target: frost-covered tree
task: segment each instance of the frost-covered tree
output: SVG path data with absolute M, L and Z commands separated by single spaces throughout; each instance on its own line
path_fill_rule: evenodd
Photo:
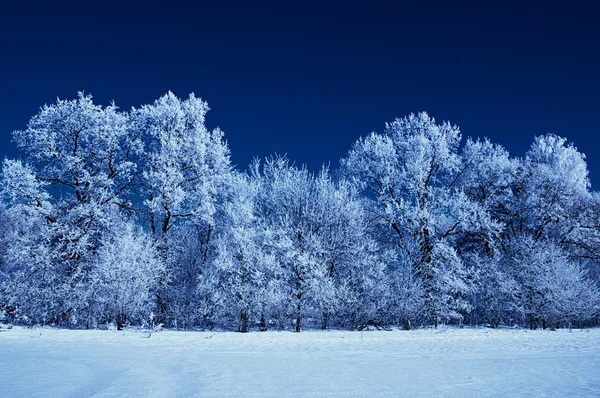
M 19 283 L 27 280 L 43 269 L 47 255 L 46 246 L 43 237 L 43 222 L 39 223 L 39 219 L 31 217 L 23 217 L 21 212 L 12 210 L 16 208 L 5 209 L 3 205 L 0 209 L 0 226 L 1 230 L 0 253 L 0 312 L 5 316 L 18 321 L 28 321 L 26 314 L 36 310 L 42 301 L 21 300 L 22 296 L 28 293 L 28 286 L 24 283 Z M 26 250 L 35 246 L 42 251 L 39 252 Z M 33 298 L 40 297 L 38 292 Z
M 600 301 L 600 296 L 597 286 L 587 278 L 586 273 L 579 264 L 570 260 L 568 255 L 557 245 L 550 241 L 542 240 L 536 240 L 532 237 L 525 237 L 513 246 L 511 252 L 506 261 L 512 278 L 516 281 L 513 292 L 515 309 L 524 317 L 524 322 L 531 328 L 542 326 L 556 327 L 561 321 L 570 324 L 575 320 L 583 321 L 589 319 L 598 313 Z
M 378 246 L 371 235 L 371 227 L 366 210 L 355 187 L 344 179 L 336 181 L 329 175 L 328 170 L 324 169 L 316 176 L 312 195 L 315 202 L 317 226 L 314 234 L 320 243 L 320 252 L 317 257 L 325 264 L 325 274 L 316 279 L 312 289 L 316 309 L 320 312 L 320 329 L 327 329 L 331 319 L 338 324 L 355 328 L 371 323 L 378 325 L 386 323 L 386 306 L 376 305 L 389 297 L 387 268 Z
M 560 239 L 560 244 L 567 248 L 571 258 L 576 260 L 584 265 L 587 269 L 591 278 L 598 284 L 600 283 L 600 194 L 594 191 L 591 196 L 579 206 L 576 213 L 571 215 L 574 221 Z
M 265 235 L 257 218 L 254 208 L 258 188 L 255 181 L 250 180 L 246 175 L 238 174 L 233 179 L 231 196 L 224 206 L 221 220 L 225 226 L 223 230 L 216 239 L 216 255 L 210 268 L 200 276 L 200 288 L 208 299 L 206 304 L 213 307 L 213 315 L 223 320 L 228 319 L 229 323 L 237 325 L 237 330 L 241 332 L 248 332 L 251 326 L 252 320 L 257 314 L 261 314 L 260 298 L 266 285 L 265 265 L 269 260 L 269 256 L 263 249 Z
M 97 262 L 94 269 L 94 277 L 92 282 L 94 298 L 98 304 L 101 317 L 106 320 L 115 322 L 119 330 L 128 324 L 147 325 L 151 323 L 153 315 L 156 311 L 156 303 L 155 296 L 160 275 L 165 272 L 161 269 L 163 265 L 158 257 L 152 237 L 132 223 L 116 220 L 113 227 L 114 231 L 103 243 L 97 254 Z
M 197 223 L 203 222 L 208 228 L 212 228 L 219 190 L 225 184 L 230 172 L 229 150 L 224 140 L 222 131 L 218 129 L 208 130 L 205 125 L 205 116 L 209 108 L 207 103 L 191 94 L 187 100 L 181 100 L 170 92 L 153 103 L 131 111 L 132 130 L 144 137 L 145 145 L 144 153 L 143 188 L 144 203 L 150 222 L 150 227 L 158 242 L 158 250 L 167 271 L 174 265 L 170 260 L 169 249 L 171 245 L 168 238 L 173 227 L 184 220 L 193 220 Z M 168 310 L 164 291 L 157 296 L 160 311 L 163 315 Z M 170 275 L 164 275 L 161 283 L 166 285 Z
M 29 122 L 26 129 L 14 132 L 14 140 L 29 162 L 35 169 L 35 176 L 39 181 L 55 186 L 60 193 L 67 195 L 76 203 L 90 207 L 82 214 L 87 222 L 95 214 L 96 208 L 113 202 L 124 206 L 128 204 L 126 194 L 140 172 L 134 160 L 141 150 L 141 141 L 138 135 L 132 135 L 128 127 L 128 116 L 120 112 L 114 103 L 106 107 L 94 104 L 91 96 L 80 93 L 77 100 L 59 100 L 54 104 L 44 106 Z
M 540 239 L 544 237 L 557 237 L 568 232 L 574 224 L 572 216 L 577 213 L 589 198 L 590 194 L 589 189 L 590 185 L 585 156 L 563 138 L 553 135 L 536 137 L 524 160 L 524 165 L 520 183 L 523 188 L 519 203 L 522 211 L 517 211 L 519 224 L 512 226 L 513 229 L 526 230 L 531 233 L 534 239 Z
M 459 183 L 466 196 L 478 205 L 480 212 L 479 222 L 457 236 L 455 240 L 456 247 L 470 270 L 474 288 L 470 292 L 469 301 L 474 308 L 466 320 L 473 323 L 487 323 L 496 328 L 501 322 L 509 323 L 512 318 L 510 287 L 512 280 L 508 277 L 501 261 L 508 242 L 502 238 L 507 236 L 507 228 L 516 194 L 513 192 L 521 163 L 516 159 L 512 158 L 504 148 L 487 140 L 474 140 L 468 139 L 462 150 L 463 162 L 467 165 Z
M 29 122 L 26 129 L 14 132 L 14 140 L 25 156 L 26 162 L 6 160 L 3 167 L 3 191 L 9 202 L 10 211 L 23 227 L 32 232 L 14 237 L 23 241 L 14 255 L 23 260 L 20 277 L 12 280 L 22 282 L 33 295 L 38 288 L 46 294 L 53 310 L 44 311 L 43 320 L 76 323 L 78 319 L 87 318 L 90 309 L 85 298 L 88 291 L 94 254 L 104 233 L 109 229 L 110 215 L 114 208 L 130 208 L 131 189 L 139 173 L 135 160 L 141 149 L 141 141 L 128 130 L 128 119 L 114 104 L 104 107 L 94 104 L 91 97 L 80 93 L 77 100 L 59 100 L 54 104 L 44 106 Z M 34 238 L 40 230 L 42 235 Z
M 47 237 L 46 223 L 42 220 L 23 216 L 22 213 L 9 211 L 11 229 L 6 237 L 6 251 L 3 255 L 5 263 L 0 273 L 0 307 L 6 314 L 16 322 L 29 323 L 45 323 L 54 322 L 61 319 L 64 309 L 64 299 L 68 289 L 64 288 L 68 281 L 61 269 L 52 263 L 54 257 L 51 248 L 51 243 Z
M 450 241 L 453 236 L 477 224 L 477 218 L 482 213 L 477 205 L 468 199 L 459 186 L 458 182 L 466 167 L 458 153 L 461 136 L 458 128 L 448 123 L 436 124 L 435 120 L 424 113 L 393 121 L 387 125 L 385 134 L 374 133 L 358 140 L 342 163 L 343 169 L 373 202 L 373 210 L 382 226 L 388 230 L 404 262 L 403 266 L 418 277 L 421 283 L 428 321 L 435 324 L 442 320 L 462 317 L 459 313 L 468 310 L 468 304 L 461 299 L 461 295 L 467 292 L 466 273 L 461 259 Z
M 472 225 L 470 229 L 464 230 L 457 240 L 458 249 L 462 252 L 480 253 L 491 257 L 499 248 L 500 238 L 506 226 L 506 216 L 510 211 L 507 207 L 514 201 L 513 188 L 519 166 L 518 160 L 511 158 L 508 152 L 502 146 L 492 143 L 488 140 L 475 140 L 468 139 L 464 146 L 462 153 L 464 168 L 464 172 L 460 179 L 459 184 L 464 193 L 472 202 L 476 203 L 479 211 L 479 222 Z
M 210 222 L 216 211 L 215 202 L 221 185 L 225 183 L 230 171 L 229 152 L 221 130 L 217 129 L 210 131 L 205 127 L 205 115 L 209 109 L 207 103 L 191 94 L 187 100 L 181 100 L 170 92 L 151 105 L 146 105 L 132 112 L 133 124 L 135 129 L 142 132 L 146 142 L 144 171 L 143 175 L 144 191 L 147 195 L 145 203 L 148 209 L 152 231 L 166 242 L 168 234 L 172 227 L 183 219 L 194 217 Z
M 591 223 L 589 181 L 584 155 L 579 152 L 563 138 L 552 135 L 537 137 L 524 159 L 511 158 L 504 149 L 487 141 L 468 141 L 463 152 L 465 161 L 471 164 L 462 178 L 465 193 L 482 207 L 493 223 L 482 245 L 477 243 L 482 241 L 472 234 L 464 236 L 460 247 L 469 251 L 467 258 L 477 260 L 471 263 L 474 267 L 477 290 L 471 300 L 477 307 L 474 315 L 494 325 L 520 317 L 513 311 L 518 307 L 521 315 L 530 326 L 547 321 L 546 310 L 554 307 L 546 301 L 553 297 L 546 288 L 550 282 L 540 275 L 559 277 L 564 282 L 570 274 L 573 289 L 591 292 L 587 284 L 589 276 L 581 277 L 583 260 L 589 262 L 594 252 L 591 236 L 594 229 Z M 514 269 L 518 262 L 523 272 L 516 276 Z M 525 296 L 531 298 L 527 307 L 521 298 Z M 554 265 L 540 266 L 551 263 L 542 256 L 551 257 Z M 538 279 L 524 277 L 528 273 L 536 274 Z M 533 256 L 537 256 L 535 261 L 523 256 Z M 527 289 L 537 294 L 524 294 Z M 593 307 L 591 301 L 588 310 Z
M 261 178 L 262 191 L 261 202 L 264 207 L 261 212 L 267 217 L 265 222 L 272 232 L 272 244 L 277 255 L 277 259 L 281 269 L 279 276 L 288 295 L 284 304 L 280 307 L 284 313 L 279 316 L 291 315 L 294 319 L 295 331 L 300 332 L 303 316 L 307 310 L 306 306 L 311 304 L 309 292 L 315 278 L 319 275 L 324 275 L 326 266 L 324 262 L 317 258 L 320 251 L 319 242 L 315 235 L 318 228 L 318 222 L 315 216 L 316 211 L 312 195 L 314 179 L 313 175 L 304 168 L 300 169 L 289 165 L 286 158 L 273 158 L 266 161 L 261 170 L 257 164 L 254 169 L 255 177 Z
M 504 247 L 511 240 L 527 235 L 536 240 L 547 238 L 555 239 L 571 232 L 576 224 L 576 215 L 586 208 L 591 196 L 585 157 L 575 147 L 567 144 L 565 139 L 554 135 L 537 137 L 524 159 L 510 159 L 504 150 L 487 142 L 483 143 L 468 143 L 464 151 L 474 165 L 472 169 L 478 173 L 471 175 L 466 188 L 470 198 L 485 206 L 489 214 L 501 226 L 501 237 Z
M 507 264 L 503 253 L 496 251 L 492 254 L 470 252 L 463 255 L 463 260 L 469 269 L 473 280 L 473 288 L 468 297 L 473 308 L 466 318 L 466 322 L 472 324 L 486 324 L 494 328 L 498 327 L 502 324 L 511 326 L 520 323 L 520 317 L 514 305 L 515 293 L 519 288 L 517 281 L 513 278 L 511 270 Z
M 172 265 L 169 271 L 169 321 L 176 327 L 186 328 L 201 325 L 206 326 L 208 318 L 213 319 L 212 315 L 207 311 L 200 309 L 206 302 L 206 297 L 201 296 L 198 286 L 198 278 L 205 273 L 215 255 L 216 247 L 214 238 L 217 234 L 217 225 L 208 224 L 201 222 L 190 222 L 176 229 L 171 236 L 171 241 L 175 242 L 171 246 L 172 258 Z
M 372 238 L 367 215 L 355 187 L 344 180 L 334 181 L 326 168 L 315 175 L 304 169 L 295 168 L 284 158 L 270 158 L 262 166 L 255 162 L 252 169 L 254 178 L 260 181 L 258 213 L 269 233 L 268 248 L 275 257 L 279 267 L 269 271 L 275 281 L 279 281 L 274 290 L 267 289 L 269 297 L 277 297 L 283 289 L 289 292 L 288 297 L 277 305 L 278 309 L 294 318 L 295 331 L 300 331 L 304 320 L 309 319 L 324 330 L 332 322 L 354 328 L 368 322 L 383 323 L 384 308 L 376 307 L 376 300 L 384 300 L 387 284 L 386 264 L 379 259 L 379 249 Z

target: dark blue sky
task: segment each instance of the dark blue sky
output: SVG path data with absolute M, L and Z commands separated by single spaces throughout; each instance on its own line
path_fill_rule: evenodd
M 334 167 L 359 136 L 383 129 L 384 122 L 424 109 L 439 120 L 449 120 L 461 127 L 464 136 L 487 137 L 506 146 L 514 155 L 523 155 L 535 135 L 552 132 L 568 137 L 587 156 L 592 178 L 600 178 L 600 138 L 597 127 L 600 108 L 600 7 L 587 2 L 559 5 L 493 2 L 466 5 L 442 5 L 431 2 L 408 6 L 372 2 L 325 4 L 319 2 L 239 3 L 221 1 L 192 5 L 171 1 L 156 5 L 145 3 L 127 6 L 110 2 L 49 3 L 4 6 L 0 13 L 0 156 L 17 156 L 10 138 L 12 130 L 22 128 L 41 105 L 62 98 L 73 98 L 80 89 L 95 95 L 96 101 L 105 104 L 114 99 L 123 109 L 150 102 L 169 90 L 183 97 L 192 91 L 209 102 L 208 126 L 221 126 L 230 144 L 234 163 L 244 168 L 253 157 L 286 152 L 291 159 L 315 169 L 329 161 Z

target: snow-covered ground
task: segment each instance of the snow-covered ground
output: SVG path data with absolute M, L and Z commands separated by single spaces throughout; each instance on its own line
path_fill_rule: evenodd
M 275 332 L 242 334 L 225 332 L 187 332 L 165 331 L 150 335 L 134 331 L 76 331 L 49 329 L 16 328 L 0 331 L 0 397 L 76 397 L 99 396 L 180 397 L 194 396 L 211 397 L 293 397 L 316 396 L 330 397 L 473 396 L 559 396 L 563 397 L 600 396 L 600 330 L 542 331 L 441 328 L 437 330 L 348 332 Z

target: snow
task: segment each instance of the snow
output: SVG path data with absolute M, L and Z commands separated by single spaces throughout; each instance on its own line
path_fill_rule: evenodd
M 130 331 L 32 329 L 17 327 L 0 331 L 0 397 L 72 397 L 93 396 L 182 397 L 191 396 L 214 397 L 293 397 L 316 396 L 334 397 L 397 396 L 600 396 L 600 329 L 544 331 L 441 328 L 437 330 L 348 332 L 340 331 L 294 333 L 290 332 L 251 333 L 162 331 L 148 336 L 148 332 Z

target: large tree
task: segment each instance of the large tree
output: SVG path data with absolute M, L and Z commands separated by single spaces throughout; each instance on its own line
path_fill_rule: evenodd
M 466 276 L 462 261 L 451 243 L 451 238 L 463 230 L 473 227 L 483 212 L 464 195 L 458 182 L 467 167 L 458 153 L 458 148 L 461 138 L 459 129 L 447 122 L 438 125 L 426 112 L 402 118 L 386 125 L 386 134 L 373 133 L 358 140 L 342 163 L 344 171 L 363 191 L 372 200 L 374 213 L 382 226 L 388 229 L 406 267 L 420 279 L 428 320 L 436 325 L 441 319 L 460 318 L 460 311 L 468 309 L 465 302 L 461 300 L 461 294 L 467 291 Z
M 20 253 L 17 257 L 29 256 L 29 273 L 22 277 L 23 283 L 34 284 L 52 298 L 53 310 L 46 313 L 44 319 L 60 322 L 65 321 L 76 322 L 90 311 L 86 298 L 95 253 L 104 234 L 108 231 L 111 220 L 110 214 L 117 208 L 129 209 L 132 187 L 140 173 L 136 160 L 142 149 L 140 138 L 128 128 L 128 117 L 113 104 L 106 107 L 94 104 L 91 96 L 80 93 L 77 100 L 59 100 L 54 104 L 44 106 L 29 122 L 26 129 L 14 132 L 14 139 L 25 158 L 26 162 L 6 160 L 3 167 L 3 189 L 15 218 L 24 217 L 31 219 L 20 223 L 34 235 L 43 230 L 38 240 L 20 235 L 20 245 L 12 248 Z M 50 275 L 56 277 L 50 284 L 48 279 Z
M 169 269 L 177 265 L 172 262 L 174 256 L 170 254 L 171 244 L 169 240 L 170 233 L 175 226 L 185 220 L 192 220 L 196 223 L 204 225 L 209 234 L 213 227 L 218 197 L 229 177 L 231 169 L 229 157 L 229 150 L 220 129 L 208 130 L 205 125 L 205 117 L 209 108 L 207 103 L 191 94 L 187 100 L 181 100 L 170 92 L 149 105 L 131 111 L 131 128 L 144 137 L 142 195 L 151 230 L 157 241 L 157 248 L 167 273 L 161 279 L 161 285 L 166 286 L 169 280 Z M 163 316 L 167 310 L 166 293 L 164 288 L 157 296 L 160 311 Z

